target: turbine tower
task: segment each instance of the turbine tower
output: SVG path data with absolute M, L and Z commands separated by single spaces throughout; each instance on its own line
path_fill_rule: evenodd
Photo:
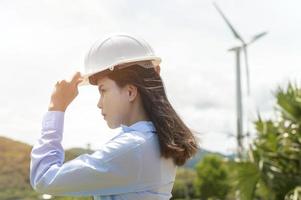
M 245 60 L 247 89 L 247 97 L 250 98 L 250 78 L 249 73 L 248 54 L 247 47 L 251 44 L 253 43 L 260 38 L 267 34 L 267 32 L 262 32 L 253 36 L 247 43 L 234 28 L 230 22 L 216 3 L 212 3 L 222 17 L 225 22 L 230 29 L 233 35 L 236 39 L 240 41 L 241 45 L 235 46 L 229 49 L 228 51 L 232 51 L 235 53 L 236 67 L 236 97 L 237 125 L 237 133 L 236 135 L 238 148 L 237 146 L 237 154 L 240 159 L 242 158 L 242 154 L 244 149 L 243 144 L 243 138 L 246 136 L 244 135 L 249 136 L 249 131 L 247 127 L 247 132 L 245 135 L 243 132 L 243 108 L 242 104 L 243 98 L 242 100 L 241 73 L 241 62 L 240 58 L 241 52 L 243 52 Z

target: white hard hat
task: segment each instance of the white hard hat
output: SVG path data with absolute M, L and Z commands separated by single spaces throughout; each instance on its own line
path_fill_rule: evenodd
M 120 65 L 143 61 L 150 61 L 152 67 L 158 66 L 161 62 L 161 58 L 156 56 L 152 48 L 146 41 L 139 37 L 123 33 L 117 34 L 112 34 L 106 37 L 105 39 L 95 42 L 87 53 L 85 58 L 84 73 L 82 73 L 83 77 L 83 81 L 79 85 L 89 85 L 89 77 L 95 74 L 103 71 L 108 69 L 113 70 L 115 66 L 120 66 Z

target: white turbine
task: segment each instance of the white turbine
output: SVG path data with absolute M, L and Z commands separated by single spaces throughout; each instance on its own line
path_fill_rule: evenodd
M 247 97 L 250 98 L 250 77 L 249 73 L 248 54 L 247 47 L 251 44 L 253 43 L 260 38 L 267 34 L 267 32 L 262 32 L 253 36 L 247 43 L 234 28 L 230 22 L 221 10 L 216 3 L 212 3 L 222 17 L 231 31 L 235 38 L 239 40 L 241 43 L 241 45 L 230 48 L 229 51 L 234 51 L 236 56 L 236 95 L 237 117 L 237 137 L 238 149 L 237 151 L 239 158 L 242 158 L 243 148 L 243 139 L 245 135 L 243 133 L 243 113 L 242 102 L 241 81 L 241 75 L 240 70 L 241 72 L 240 61 L 240 55 L 241 51 L 243 52 L 245 60 L 246 71 L 247 85 Z M 249 136 L 249 129 L 247 125 L 247 131 L 246 135 Z

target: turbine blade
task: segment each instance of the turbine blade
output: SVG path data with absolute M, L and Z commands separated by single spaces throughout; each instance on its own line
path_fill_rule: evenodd
M 254 42 L 267 34 L 269 32 L 264 32 L 257 34 L 254 36 L 253 37 L 248 43 L 247 45 L 248 45 Z
M 247 46 L 244 46 L 243 48 L 245 60 L 246 71 L 247 85 L 247 95 L 250 96 L 250 81 L 249 70 L 248 55 Z
M 222 11 L 214 1 L 213 3 L 214 7 L 215 7 L 226 23 L 230 29 L 233 35 L 244 44 L 245 44 L 244 40 L 242 38 L 234 28 L 230 22 L 226 17 Z

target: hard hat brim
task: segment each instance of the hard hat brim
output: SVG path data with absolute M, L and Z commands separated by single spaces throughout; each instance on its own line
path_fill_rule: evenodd
M 79 83 L 78 87 L 79 86 L 83 86 L 92 85 L 89 81 L 89 77 L 95 74 L 106 70 L 109 69 L 113 70 L 115 66 L 122 65 L 122 64 L 126 64 L 134 62 L 145 61 L 151 61 L 154 66 L 156 66 L 160 64 L 161 62 L 161 58 L 156 56 L 149 56 L 147 57 L 132 59 L 123 60 L 106 67 L 98 71 L 96 71 L 89 73 L 82 73 L 83 81 Z

